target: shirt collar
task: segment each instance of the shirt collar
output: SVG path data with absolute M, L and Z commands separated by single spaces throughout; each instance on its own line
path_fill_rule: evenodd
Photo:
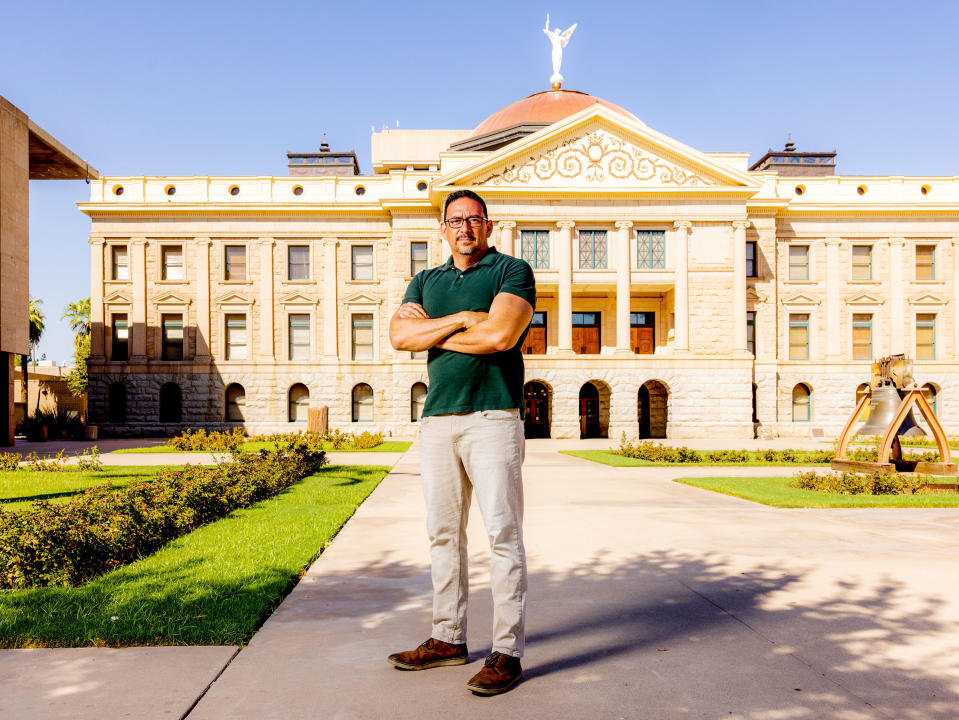
M 480 261 L 475 264 L 470 266 L 467 270 L 480 266 L 492 264 L 495 255 L 499 254 L 497 249 L 493 246 L 490 246 Z M 458 270 L 454 264 L 452 255 L 451 254 L 443 267 L 444 270 L 455 269 L 453 270 Z

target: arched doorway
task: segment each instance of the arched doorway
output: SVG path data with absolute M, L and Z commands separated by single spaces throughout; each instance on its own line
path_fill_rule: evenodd
M 667 438 L 668 403 L 668 390 L 664 384 L 657 380 L 649 380 L 640 387 L 638 393 L 637 417 L 638 421 L 640 438 Z
M 303 383 L 297 383 L 290 387 L 288 394 L 288 421 L 306 423 L 308 420 L 310 397 L 309 389 Z
M 537 381 L 530 381 L 524 387 L 524 396 L 525 412 L 524 429 L 526 438 L 550 438 L 550 390 L 545 384 Z
M 603 381 L 593 380 L 586 383 L 581 387 L 579 395 L 580 407 L 580 422 L 581 438 L 599 438 L 608 436 L 610 399 L 611 393 L 609 388 Z
M 225 410 L 224 419 L 228 422 L 244 422 L 245 418 L 244 414 L 245 408 L 245 391 L 242 385 L 234 383 L 226 387 L 225 396 Z

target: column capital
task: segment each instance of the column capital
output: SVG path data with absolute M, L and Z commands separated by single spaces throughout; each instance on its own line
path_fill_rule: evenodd
M 339 239 L 334 237 L 320 237 L 320 243 L 325 247 L 331 246 L 335 248 L 339 243 Z
M 888 239 L 889 246 L 895 245 L 901 247 L 905 245 L 905 238 L 899 237 L 892 237 Z
M 193 242 L 197 245 L 204 246 L 208 246 L 212 244 L 211 238 L 207 237 L 195 237 Z
M 746 230 L 751 224 L 751 220 L 736 220 L 731 223 L 734 230 Z
M 678 220 L 673 223 L 674 229 L 679 230 L 684 230 L 688 232 L 692 226 L 692 222 L 685 220 Z
M 131 243 L 136 246 L 145 246 L 147 242 L 146 238 L 142 237 L 131 237 Z
M 628 230 L 632 228 L 634 224 L 632 220 L 621 220 L 615 222 L 615 228 L 622 230 Z
M 838 246 L 841 242 L 841 238 L 834 236 L 827 236 L 825 239 L 825 244 L 828 246 Z
M 276 242 L 275 238 L 271 237 L 258 237 L 256 241 L 259 245 L 264 246 L 275 246 Z
M 497 224 L 500 230 L 513 230 L 516 226 L 516 221 L 501 221 Z
M 950 239 L 952 247 L 959 247 L 959 237 L 954 237 Z
M 88 241 L 91 246 L 101 246 L 105 245 L 106 241 L 104 237 L 98 236 L 91 236 Z
M 564 229 L 571 229 L 575 226 L 575 222 L 571 220 L 561 220 L 556 222 L 557 228 Z

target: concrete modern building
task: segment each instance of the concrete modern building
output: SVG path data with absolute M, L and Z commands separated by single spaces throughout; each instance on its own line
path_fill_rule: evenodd
M 28 115 L 0 96 L 0 446 L 13 446 L 15 425 L 14 356 L 29 354 L 29 232 L 29 180 L 98 178 L 97 171 L 29 119 Z
M 414 434 L 427 383 L 425 358 L 391 350 L 387 325 L 413 274 L 448 257 L 438 231 L 442 201 L 453 189 L 472 188 L 487 198 L 497 250 L 526 258 L 535 268 L 539 298 L 526 349 L 527 433 L 565 437 L 630 434 L 653 437 L 807 435 L 815 428 L 836 433 L 851 410 L 874 357 L 902 351 L 915 358 L 915 378 L 927 386 L 946 429 L 959 433 L 959 328 L 954 317 L 959 271 L 959 182 L 954 178 L 836 175 L 835 152 L 772 151 L 750 170 L 747 152 L 702 152 L 648 126 L 627 110 L 584 93 L 554 90 L 532 95 L 490 115 L 472 130 L 388 130 L 372 135 L 372 175 L 347 172 L 276 177 L 112 177 L 99 179 L 82 209 L 91 219 L 93 354 L 89 362 L 91 420 L 110 433 L 152 433 L 243 422 L 252 431 L 287 430 L 304 418 L 307 407 L 329 406 L 331 425 L 348 430 L 379 429 L 401 435 Z

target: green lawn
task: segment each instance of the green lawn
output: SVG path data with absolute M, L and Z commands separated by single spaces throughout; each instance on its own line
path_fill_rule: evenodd
M 0 471 L 0 508 L 7 511 L 23 509 L 36 500 L 48 500 L 52 502 L 65 502 L 77 492 L 99 485 L 109 484 L 115 488 L 123 487 L 131 482 L 149 477 L 156 473 L 160 466 L 105 466 L 101 472 L 82 471 L 73 466 L 68 466 L 63 470 L 54 472 L 48 471 Z
M 390 469 L 385 467 L 334 466 L 325 468 L 282 493 L 174 540 L 156 553 L 78 587 L 17 590 L 0 593 L 0 648 L 203 644 L 245 644 L 329 542 Z
M 792 508 L 859 508 L 892 507 L 924 508 L 937 507 L 959 507 L 959 493 L 948 494 L 896 495 L 846 495 L 793 488 L 788 485 L 794 478 L 790 477 L 711 477 L 707 478 L 678 478 L 677 482 L 737 497 L 775 507 Z
M 403 441 L 386 441 L 373 448 L 362 450 L 336 450 L 328 443 L 324 443 L 323 450 L 330 452 L 404 452 L 409 449 L 412 443 Z M 184 451 L 175 449 L 168 445 L 155 446 L 138 448 L 125 448 L 112 451 L 111 454 L 169 453 L 186 452 L 210 452 L 208 451 Z M 276 450 L 276 444 L 269 441 L 245 441 L 240 444 L 240 451 L 245 452 L 257 452 L 261 449 Z
M 578 450 L 574 451 L 559 451 L 564 454 L 616 467 L 655 466 L 671 466 L 684 465 L 707 466 L 801 466 L 826 465 L 822 463 L 796 462 L 795 463 L 771 462 L 759 460 L 740 462 L 722 462 L 710 461 L 706 462 L 682 463 L 654 462 L 617 455 L 610 451 L 598 450 Z M 797 451 L 798 455 L 802 456 L 802 451 Z

